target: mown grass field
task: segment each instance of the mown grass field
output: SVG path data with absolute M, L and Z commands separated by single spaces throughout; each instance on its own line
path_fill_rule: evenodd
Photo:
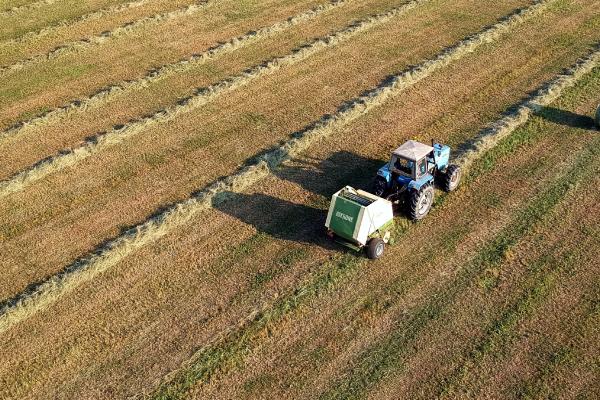
M 593 122 L 600 99 L 600 3 L 595 0 L 175 0 L 0 0 L 0 398 L 301 399 L 460 399 L 594 399 L 600 397 L 600 133 Z M 367 188 L 390 151 L 408 139 L 447 143 L 465 172 L 459 190 L 448 194 L 437 189 L 435 205 L 427 218 L 415 224 L 401 212 L 395 217 L 394 242 L 377 262 L 329 241 L 323 227 L 331 195 L 344 185 Z

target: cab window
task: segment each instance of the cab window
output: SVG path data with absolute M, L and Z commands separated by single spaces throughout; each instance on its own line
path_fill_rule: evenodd
M 412 176 L 413 167 L 414 163 L 413 162 L 406 159 L 397 156 L 393 162 L 393 168 L 399 172 L 400 172 L 409 176 Z
M 419 161 L 418 168 L 418 176 L 420 177 L 426 174 L 427 172 L 427 160 L 428 159 L 424 158 L 423 159 Z

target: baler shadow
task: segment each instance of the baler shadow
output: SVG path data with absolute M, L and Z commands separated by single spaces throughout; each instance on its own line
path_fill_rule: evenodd
M 227 200 L 218 202 L 213 206 L 224 213 L 252 226 L 258 231 L 282 240 L 313 244 L 328 248 L 341 249 L 326 237 L 324 226 L 327 214 L 327 209 L 292 202 L 261 193 L 248 194 L 244 193 L 225 192 L 221 195 Z M 346 185 L 364 189 L 368 188 L 378 168 L 382 165 L 383 161 L 364 157 L 350 152 L 340 151 L 323 160 L 304 157 L 292 160 L 276 171 L 275 175 L 280 179 L 289 181 L 299 185 L 305 190 L 322 197 L 327 204 L 333 193 Z
M 282 240 L 301 243 L 314 244 L 328 248 L 332 246 L 324 234 L 324 225 L 326 217 L 326 212 L 320 209 L 301 204 L 293 203 L 289 201 L 260 193 L 251 194 L 226 192 L 227 201 L 214 206 L 220 211 L 237 219 L 246 224 L 253 226 L 257 231 Z
M 570 111 L 559 109 L 558 108 L 545 106 L 535 114 L 551 122 L 561 125 L 578 129 L 595 130 L 595 122 L 593 118 L 589 116 L 577 114 Z

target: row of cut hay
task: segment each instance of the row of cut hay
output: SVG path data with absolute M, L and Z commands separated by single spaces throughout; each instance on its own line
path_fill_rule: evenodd
M 67 43 L 57 47 L 44 54 L 35 55 L 12 64 L 0 67 L 0 76 L 40 63 L 51 60 L 66 54 L 77 52 L 102 44 L 114 38 L 127 35 L 139 30 L 175 19 L 195 14 L 201 10 L 208 4 L 210 0 L 201 0 L 190 5 L 179 8 L 175 10 L 157 14 L 139 19 L 130 23 L 124 24 L 112 30 L 104 32 L 98 35 Z
M 169 395 L 182 393 L 181 386 L 189 386 L 190 382 L 185 372 L 191 370 L 197 371 L 201 368 L 198 364 L 210 358 L 209 354 L 216 354 L 220 357 L 226 357 L 228 343 L 246 340 L 253 330 L 258 330 L 254 325 L 260 325 L 271 319 L 270 315 L 279 315 L 272 305 L 265 305 L 259 310 L 254 311 L 233 326 L 216 335 L 212 340 L 197 351 L 176 370 L 169 373 L 154 385 L 155 389 L 150 396 L 143 394 L 138 398 L 170 398 Z M 552 99 L 556 100 L 561 94 L 563 90 L 573 85 L 593 68 L 598 66 L 600 59 L 600 50 L 593 53 L 588 57 L 578 62 L 566 73 L 549 81 L 544 85 L 524 103 L 531 101 L 547 101 L 543 97 L 552 91 Z M 299 303 L 297 293 L 311 292 L 307 290 L 299 290 L 291 290 L 290 301 L 295 304 Z M 219 364 L 213 358 L 204 365 L 212 371 L 219 369 Z M 286 306 L 288 297 L 280 297 L 280 307 L 288 310 L 292 308 Z M 479 152 L 474 154 L 471 162 L 485 154 Z M 511 125 L 511 132 L 504 132 L 509 134 L 517 129 L 520 125 Z M 571 186 L 570 191 L 576 188 Z
M 84 112 L 94 107 L 99 107 L 117 96 L 130 93 L 145 88 L 149 85 L 176 74 L 182 73 L 225 54 L 230 53 L 250 44 L 255 43 L 282 32 L 294 26 L 313 19 L 322 14 L 354 0 L 332 0 L 331 2 L 311 9 L 274 24 L 231 39 L 204 52 L 176 62 L 165 65 L 150 72 L 139 79 L 127 81 L 123 81 L 108 87 L 84 99 L 74 101 L 64 106 L 49 111 L 42 115 L 23 122 L 18 123 L 0 133 L 0 141 L 20 133 L 60 121 L 76 113 Z
M 391 19 L 402 15 L 427 0 L 415 0 L 393 9 L 388 12 L 368 18 L 358 23 L 353 23 L 344 29 L 314 41 L 308 46 L 302 47 L 285 56 L 275 58 L 250 69 L 239 75 L 222 81 L 208 87 L 197 90 L 194 94 L 180 101 L 176 104 L 147 117 L 143 118 L 94 136 L 89 139 L 82 145 L 70 151 L 60 153 L 44 160 L 18 173 L 8 180 L 0 182 L 0 198 L 12 193 L 19 191 L 30 184 L 51 174 L 72 166 L 89 157 L 109 147 L 114 146 L 140 133 L 154 125 L 171 121 L 183 114 L 199 108 L 228 92 L 239 88 L 261 77 L 274 73 L 284 67 L 298 63 L 324 49 L 335 46 L 369 29 L 387 22 Z M 321 7 L 310 12 L 301 14 L 301 20 L 333 7 L 335 3 L 331 3 L 327 6 Z
M 15 14 L 22 13 L 38 9 L 44 6 L 54 4 L 57 0 L 39 0 L 32 3 L 26 4 L 20 6 L 16 6 L 11 8 L 0 11 L 0 17 L 7 17 L 11 16 Z
M 78 24 L 89 21 L 101 19 L 127 10 L 143 6 L 151 2 L 153 0 L 135 0 L 126 3 L 113 5 L 105 8 L 82 15 L 73 19 L 62 20 L 52 25 L 44 27 L 36 31 L 30 31 L 16 38 L 10 39 L 2 42 L 0 45 L 7 45 L 21 43 L 35 40 L 54 33 L 60 29 L 67 29 Z
M 539 90 L 532 96 L 519 105 L 512 111 L 508 113 L 501 119 L 497 121 L 482 131 L 470 142 L 456 152 L 456 157 L 454 161 L 458 164 L 466 171 L 476 159 L 493 147 L 500 141 L 529 119 L 534 114 L 556 100 L 566 88 L 572 86 L 583 76 L 587 74 L 597 65 L 600 60 L 600 43 L 594 51 L 586 58 L 581 60 L 569 70 L 550 82 Z
M 368 93 L 355 99 L 330 116 L 324 117 L 306 129 L 297 133 L 285 144 L 259 157 L 255 163 L 240 170 L 236 173 L 218 181 L 187 199 L 154 216 L 97 249 L 94 253 L 71 264 L 58 274 L 4 302 L 0 310 L 0 333 L 37 312 L 46 308 L 66 293 L 83 283 L 91 280 L 140 248 L 156 241 L 168 233 L 186 224 L 197 214 L 227 200 L 228 193 L 243 191 L 271 173 L 271 171 L 293 156 L 297 155 L 315 142 L 329 137 L 339 129 L 371 111 L 416 83 L 424 79 L 445 66 L 469 54 L 485 43 L 491 43 L 517 25 L 542 13 L 549 4 L 558 0 L 545 0 L 515 12 L 501 21 L 479 33 L 463 40 L 454 46 L 446 49 L 434 58 L 385 80 L 379 86 Z

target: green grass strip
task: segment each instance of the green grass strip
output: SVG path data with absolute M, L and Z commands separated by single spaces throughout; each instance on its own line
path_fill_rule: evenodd
M 241 329 L 233 332 L 222 345 L 210 346 L 199 352 L 189 366 L 178 373 L 149 396 L 153 399 L 180 399 L 185 397 L 188 391 L 200 381 L 208 382 L 214 374 L 229 367 L 240 364 L 245 356 L 251 351 L 253 344 L 263 331 L 271 324 L 297 309 L 309 299 L 317 296 L 330 289 L 343 278 L 347 278 L 359 269 L 362 259 L 348 254 L 341 258 L 334 266 L 324 267 L 329 271 L 325 274 L 316 277 L 310 283 L 295 290 L 293 294 L 279 301 L 271 308 L 259 313 Z
M 550 349 L 550 353 L 542 357 L 542 364 L 538 367 L 538 373 L 531 379 L 524 382 L 514 390 L 516 397 L 523 400 L 560 398 L 560 392 L 562 388 L 555 385 L 554 388 L 549 382 L 556 372 L 561 367 L 572 366 L 574 362 L 581 359 L 588 350 L 576 347 L 580 340 L 591 331 L 596 331 L 599 323 L 598 318 L 600 315 L 600 303 L 597 294 L 590 296 L 586 300 L 587 305 L 585 315 L 582 321 L 571 328 L 568 342 L 555 350 Z M 600 282 L 596 281 L 594 286 L 599 287 Z M 599 365 L 596 361 L 596 369 Z M 585 395 L 580 398 L 587 398 Z
M 531 268 L 534 275 L 533 284 L 526 288 L 523 294 L 494 321 L 487 328 L 486 333 L 460 366 L 441 382 L 439 390 L 436 394 L 436 398 L 451 397 L 465 390 L 464 381 L 468 375 L 486 357 L 492 355 L 497 356 L 503 353 L 514 338 L 515 330 L 522 321 L 533 314 L 538 307 L 542 304 L 554 290 L 561 278 L 564 271 L 569 271 L 580 262 L 580 256 L 588 250 L 582 246 L 571 252 L 566 256 L 562 255 L 558 258 L 546 256 L 541 257 Z
M 332 390 L 323 394 L 321 399 L 340 399 L 363 398 L 370 387 L 382 380 L 388 373 L 403 367 L 403 358 L 399 356 L 412 349 L 409 345 L 423 330 L 429 322 L 439 319 L 462 291 L 478 276 L 488 268 L 497 267 L 503 262 L 508 251 L 517 244 L 522 237 L 531 232 L 536 225 L 542 221 L 546 215 L 556 207 L 568 192 L 577 183 L 582 181 L 596 167 L 593 163 L 600 152 L 600 137 L 592 143 L 576 161 L 566 174 L 562 175 L 542 193 L 516 214 L 516 218 L 489 243 L 480 251 L 470 265 L 460 271 L 455 281 L 444 290 L 433 295 L 430 302 L 416 310 L 413 315 L 394 330 L 389 337 L 366 350 L 358 359 L 363 360 L 345 380 L 334 383 Z

